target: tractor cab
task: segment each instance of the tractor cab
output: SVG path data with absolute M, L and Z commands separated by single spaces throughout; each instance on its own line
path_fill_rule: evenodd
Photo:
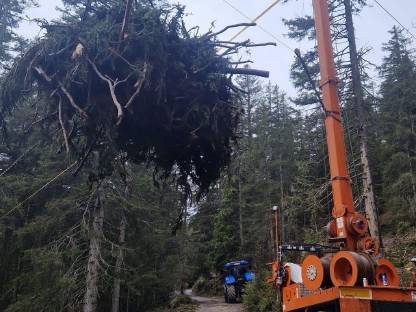
M 241 299 L 243 293 L 244 287 L 247 282 L 251 282 L 254 278 L 254 273 L 249 270 L 249 262 L 245 260 L 240 260 L 227 263 L 223 266 L 226 273 L 224 280 L 224 298 L 227 303 L 236 303 L 237 299 Z

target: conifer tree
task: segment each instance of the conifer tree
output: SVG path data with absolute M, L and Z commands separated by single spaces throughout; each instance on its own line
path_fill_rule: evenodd
M 396 217 L 406 224 L 410 218 L 405 216 L 411 215 L 412 224 L 416 219 L 416 177 L 415 173 L 416 139 L 415 127 L 416 105 L 416 70 L 414 58 L 409 47 L 410 41 L 399 28 L 395 27 L 390 31 L 391 37 L 389 42 L 384 45 L 384 50 L 387 54 L 380 69 L 380 73 L 383 80 L 381 87 L 381 100 L 379 104 L 379 123 L 382 129 L 380 146 L 383 155 L 381 160 L 384 164 L 383 173 L 383 191 L 384 213 L 395 211 Z
M 2 67 L 13 58 L 13 54 L 17 52 L 22 51 L 21 46 L 25 41 L 16 33 L 16 29 L 24 17 L 24 12 L 28 7 L 36 5 L 36 0 L 2 0 L 0 3 L 0 71 L 4 70 Z

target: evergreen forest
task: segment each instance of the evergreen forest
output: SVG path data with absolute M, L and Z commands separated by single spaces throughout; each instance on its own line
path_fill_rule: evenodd
M 38 19 L 47 39 L 30 41 L 21 37 L 16 30 L 28 11 L 37 5 L 35 0 L 1 0 L 0 8 L 0 311 L 10 312 L 35 311 L 53 312 L 62 311 L 165 311 L 173 296 L 193 287 L 197 293 L 222 296 L 223 265 L 232 260 L 247 259 L 258 275 L 269 270 L 266 264 L 275 260 L 273 207 L 277 207 L 280 217 L 280 239 L 286 243 L 327 244 L 327 227 L 333 208 L 324 119 L 319 92 L 319 65 L 316 47 L 292 57 L 291 78 L 297 96 L 290 96 L 274 82 L 254 75 L 250 65 L 232 58 L 240 49 L 259 49 L 263 43 L 223 43 L 214 29 L 205 35 L 185 26 L 186 8 L 163 1 L 99 0 L 63 0 L 62 19 L 51 23 Z M 400 26 L 391 27 L 388 41 L 384 43 L 382 66 L 375 66 L 366 60 L 366 50 L 356 46 L 352 21 L 370 1 L 360 0 L 331 0 L 330 4 L 331 24 L 348 162 L 356 210 L 367 215 L 381 250 L 398 268 L 404 287 L 410 282 L 409 262 L 416 254 L 416 56 L 411 36 Z M 315 32 L 312 15 L 284 20 L 288 39 L 315 45 Z M 302 261 L 302 254 L 288 253 L 288 261 Z M 256 311 L 272 311 L 270 306 Z

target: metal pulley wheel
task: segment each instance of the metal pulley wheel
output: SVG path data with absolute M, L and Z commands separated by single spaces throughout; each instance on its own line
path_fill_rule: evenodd
M 363 278 L 366 278 L 371 285 L 374 279 L 375 269 L 375 264 L 373 258 L 367 254 L 354 252 L 350 251 L 339 251 L 332 259 L 330 265 L 330 272 L 331 280 L 334 286 L 362 286 Z
M 304 260 L 302 264 L 302 278 L 304 286 L 309 290 L 313 291 L 317 290 L 322 287 L 328 285 L 329 277 L 329 257 L 320 258 L 314 255 L 308 255 Z

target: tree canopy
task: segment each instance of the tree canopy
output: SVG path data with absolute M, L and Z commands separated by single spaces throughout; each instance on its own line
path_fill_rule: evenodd
M 31 45 L 27 52 L 18 60 L 6 78 L 2 92 L 2 110 L 10 112 L 25 98 L 33 98 L 40 111 L 53 115 L 47 122 L 58 124 L 62 131 L 62 143 L 66 150 L 83 162 L 88 158 L 92 150 L 100 150 L 103 158 L 99 173 L 104 176 L 112 171 L 111 160 L 124 153 L 128 159 L 136 163 L 150 162 L 155 165 L 156 172 L 165 177 L 173 174 L 184 187 L 190 181 L 202 191 L 206 191 L 230 160 L 231 142 L 236 139 L 236 132 L 241 110 L 233 101 L 240 91 L 234 86 L 230 73 L 237 72 L 228 55 L 236 52 L 242 47 L 250 46 L 250 42 L 221 44 L 217 38 L 218 33 L 199 34 L 198 27 L 187 31 L 183 19 L 184 9 L 180 6 L 157 5 L 147 1 L 128 2 L 122 7 L 118 1 L 87 2 L 81 11 L 80 4 L 66 2 L 66 6 L 75 6 L 75 10 L 69 11 L 60 22 L 42 25 L 46 32 L 43 38 Z M 224 52 L 218 53 L 219 46 L 225 48 Z

